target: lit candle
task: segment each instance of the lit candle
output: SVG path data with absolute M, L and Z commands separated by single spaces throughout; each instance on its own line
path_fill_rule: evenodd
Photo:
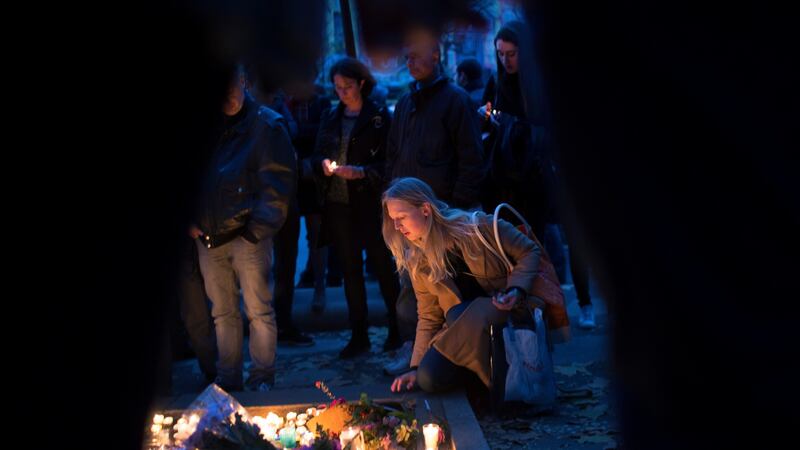
M 288 414 L 287 412 L 286 419 L 288 421 L 294 421 L 297 417 L 297 413 L 295 412 L 289 412 Z
M 316 412 L 316 408 L 311 407 L 313 408 L 309 408 L 306 410 L 306 414 L 310 417 L 314 417 Z
M 160 432 L 162 427 L 161 426 L 160 424 L 155 424 L 151 426 L 151 432 L 155 435 L 156 435 Z
M 313 444 L 315 439 L 315 435 L 312 432 L 308 432 L 301 436 L 301 445 L 304 446 L 309 446 Z
M 295 428 L 282 428 L 279 433 L 279 438 L 281 445 L 285 448 L 294 448 L 296 445 L 296 432 Z
M 336 162 L 337 161 L 332 161 L 330 165 L 330 169 L 331 171 L 335 171 L 336 170 L 338 166 Z
M 343 430 L 340 434 L 340 442 L 342 449 L 353 440 L 359 433 L 359 428 L 350 426 Z
M 271 440 L 273 441 L 277 439 L 276 432 L 276 428 L 271 425 L 265 425 L 264 427 L 260 427 L 261 429 L 261 433 L 266 439 Z
M 160 414 L 156 414 L 154 417 L 153 422 L 154 424 L 161 425 L 164 421 L 164 416 Z
M 438 449 L 439 438 L 440 428 L 437 424 L 430 423 L 423 426 L 423 430 L 425 445 L 426 450 L 434 450 Z
M 163 425 L 167 426 L 171 426 L 173 423 L 173 417 L 165 417 L 163 421 Z
M 282 424 L 283 423 L 283 419 L 273 412 L 269 412 L 266 418 L 267 423 L 274 426 L 275 428 L 279 428 Z

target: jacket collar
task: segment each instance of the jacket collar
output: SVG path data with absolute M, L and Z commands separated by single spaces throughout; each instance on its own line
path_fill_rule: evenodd
M 445 84 L 449 83 L 449 78 L 443 74 L 439 74 L 434 80 L 426 83 L 421 83 L 415 80 L 409 84 L 411 95 L 415 97 L 423 96 L 427 96 L 439 90 Z
M 355 135 L 359 131 L 367 125 L 371 123 L 372 119 L 380 112 L 378 106 L 370 100 L 365 99 L 364 103 L 351 132 L 351 135 Z M 335 117 L 338 123 L 343 116 L 345 107 L 343 103 L 340 102 L 335 111 Z

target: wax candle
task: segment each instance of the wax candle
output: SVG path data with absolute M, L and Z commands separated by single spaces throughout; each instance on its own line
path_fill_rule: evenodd
M 287 428 L 282 428 L 279 434 L 279 438 L 281 445 L 285 448 L 294 448 L 296 445 L 296 432 L 295 428 Z
M 430 423 L 423 426 L 423 430 L 425 445 L 426 450 L 434 450 L 438 449 L 439 438 L 440 428 L 437 424 Z
M 359 428 L 350 426 L 343 430 L 340 434 L 340 442 L 342 449 L 353 440 L 359 433 Z

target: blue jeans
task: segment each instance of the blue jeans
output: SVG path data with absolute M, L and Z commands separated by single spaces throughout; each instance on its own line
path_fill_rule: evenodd
M 239 286 L 244 298 L 244 310 L 250 322 L 250 342 L 249 348 L 252 361 L 248 385 L 257 386 L 261 381 L 274 382 L 274 367 L 277 338 L 277 328 L 268 278 L 272 255 L 272 240 L 267 239 L 255 244 L 240 237 L 217 248 L 208 249 L 198 240 L 197 244 L 200 266 L 207 294 L 212 304 L 211 314 L 215 323 L 218 353 L 217 372 L 220 383 L 235 388 L 242 386 L 243 370 L 243 334 L 241 314 L 239 308 Z

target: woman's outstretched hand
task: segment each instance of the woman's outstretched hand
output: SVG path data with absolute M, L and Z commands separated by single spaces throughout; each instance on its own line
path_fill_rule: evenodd
M 416 386 L 417 372 L 415 369 L 400 376 L 395 379 L 391 386 L 391 392 L 400 392 L 404 388 L 407 390 L 412 390 Z

